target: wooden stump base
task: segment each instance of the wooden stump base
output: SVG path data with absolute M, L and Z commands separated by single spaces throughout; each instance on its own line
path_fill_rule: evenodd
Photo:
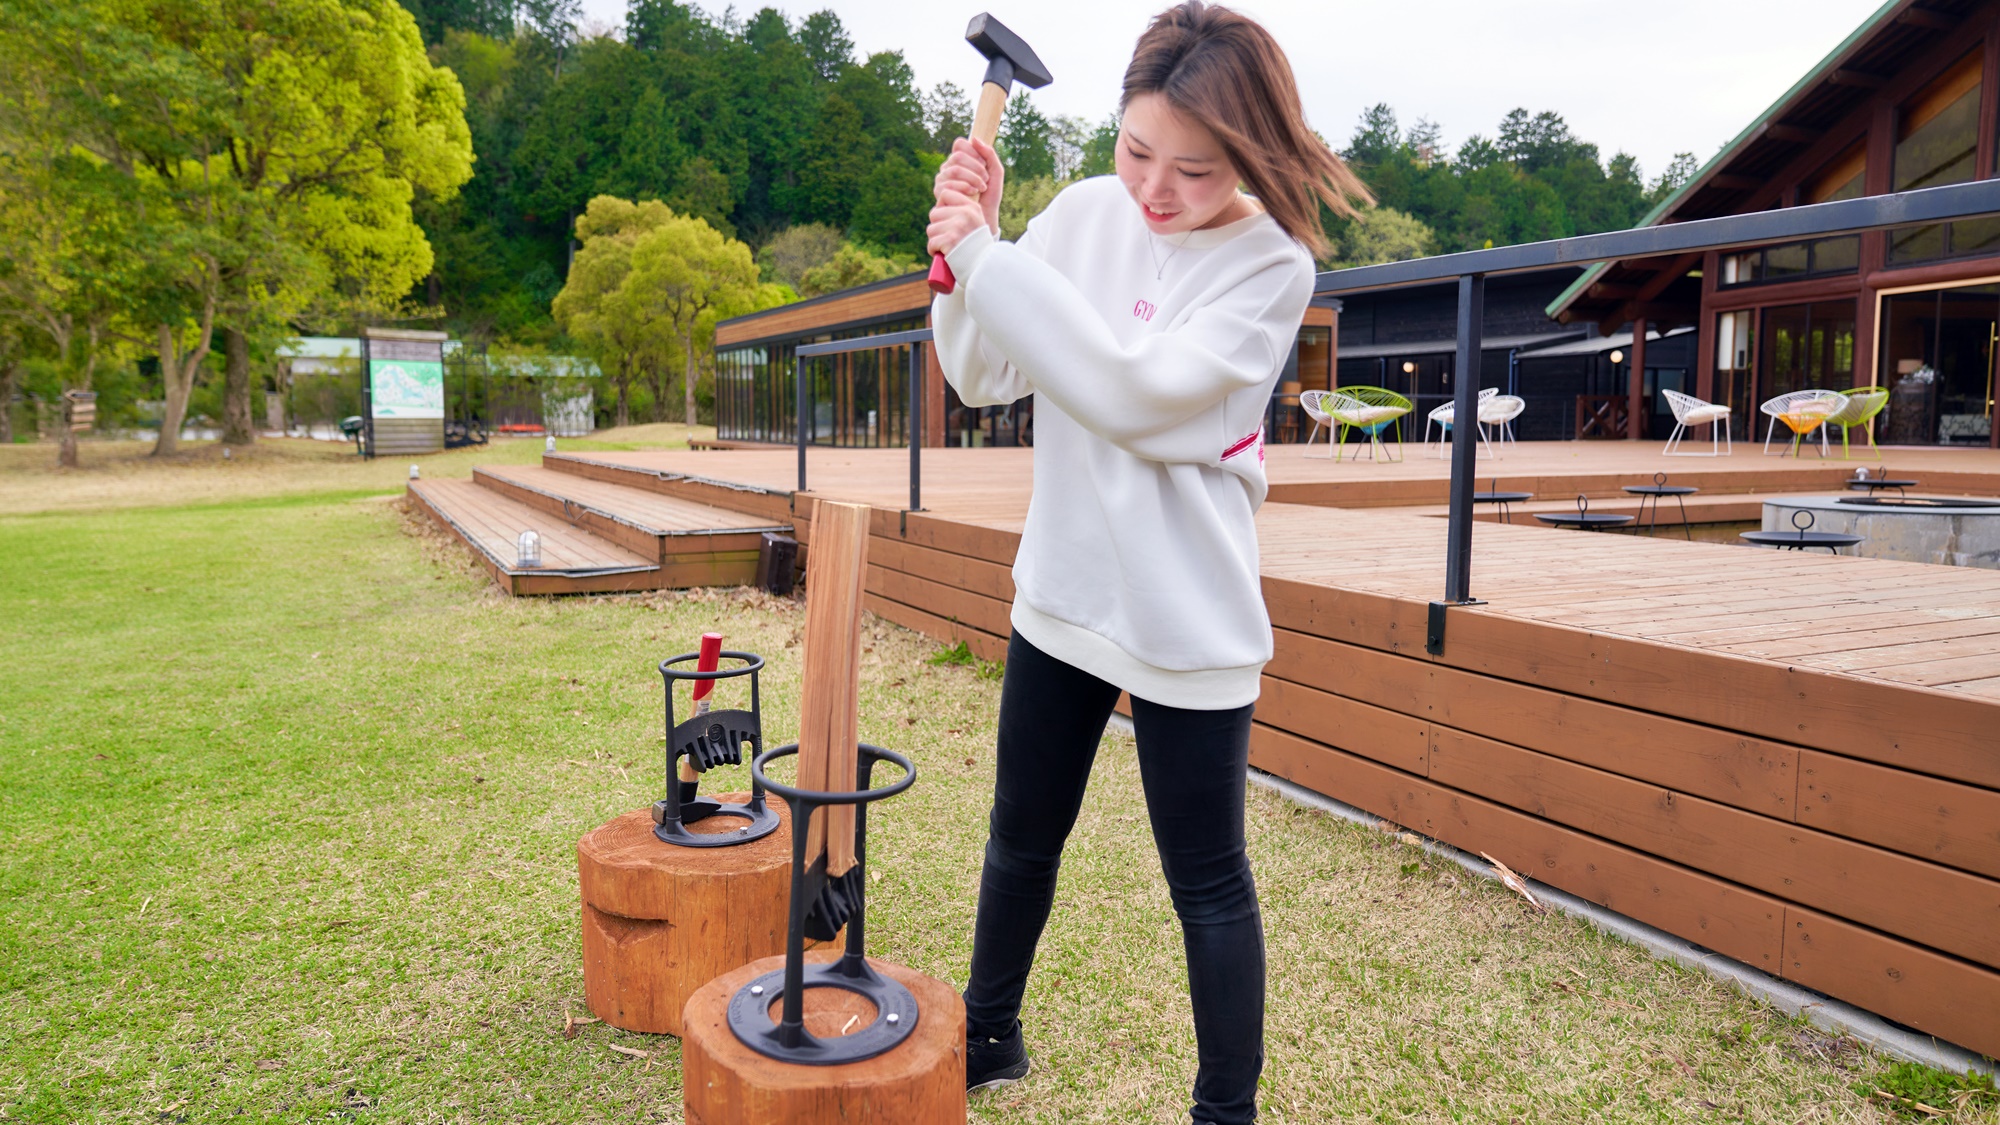
M 684 1106 L 686 1125 L 964 1125 L 967 1110 L 964 1075 L 965 1014 L 961 997 L 949 985 L 903 967 L 871 959 L 872 967 L 908 987 L 919 1005 L 919 1024 L 903 1042 L 876 1058 L 831 1067 L 783 1063 L 757 1053 L 739 1041 L 727 1023 L 729 1000 L 755 977 L 783 967 L 783 956 L 763 959 L 726 974 L 700 988 L 687 1002 L 683 1043 Z M 818 1036 L 836 1036 L 844 1026 L 863 1027 L 875 1017 L 870 1003 L 842 989 L 819 988 L 806 991 L 805 1021 L 808 1031 Z M 831 961 L 839 955 L 834 949 L 808 953 L 808 962 Z
M 715 848 L 688 848 L 665 843 L 654 837 L 650 808 L 628 813 L 583 836 L 578 845 L 586 1003 L 603 1021 L 626 1030 L 680 1035 L 686 1000 L 701 986 L 756 959 L 782 953 L 787 929 L 792 835 L 784 801 L 766 797 L 780 819 L 779 830 L 748 844 Z M 734 817 L 715 816 L 688 826 L 691 832 L 730 832 L 745 822 Z M 747 800 L 747 793 L 719 795 L 726 803 Z

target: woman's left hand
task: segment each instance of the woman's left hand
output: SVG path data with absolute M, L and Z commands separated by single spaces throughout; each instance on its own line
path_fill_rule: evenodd
M 981 224 L 997 235 L 999 202 L 1004 189 L 1004 166 L 990 144 L 959 137 L 953 144 L 953 151 L 941 168 L 934 183 L 935 206 L 930 215 L 931 222 L 927 231 L 931 253 L 948 253 Z

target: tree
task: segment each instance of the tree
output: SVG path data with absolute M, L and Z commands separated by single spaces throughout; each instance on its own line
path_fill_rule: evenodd
M 632 314 L 673 333 L 683 365 L 684 422 L 691 427 L 697 423 L 697 357 L 708 349 L 716 319 L 755 310 L 760 293 L 758 271 L 748 246 L 724 236 L 699 218 L 680 216 L 644 234 L 633 244 L 630 275 L 621 288 L 620 300 L 632 302 Z
M 928 213 L 934 201 L 932 183 L 943 158 L 927 154 L 927 167 L 914 167 L 897 153 L 884 156 L 860 183 L 849 230 L 854 237 L 897 254 L 914 256 L 925 250 Z
M 1044 177 L 1053 178 L 1056 172 L 1053 125 L 1033 104 L 1025 89 L 1013 96 L 1004 115 L 997 150 L 1003 161 L 1009 178 L 1031 179 Z
M 1029 221 L 1046 208 L 1065 185 L 1059 183 L 1052 177 L 1023 178 L 1019 179 L 1009 176 L 1003 187 L 1003 194 L 998 216 L 1001 227 L 1001 237 L 1010 241 L 1019 239 L 1025 232 Z
M 834 83 L 853 62 L 853 44 L 837 14 L 828 8 L 811 14 L 800 24 L 797 39 L 818 78 L 823 82 Z
M 674 221 L 674 213 L 658 200 L 635 203 L 607 196 L 593 198 L 576 224 L 576 235 L 581 244 L 564 286 L 551 305 L 556 322 L 590 351 L 615 388 L 616 425 L 630 425 L 630 388 L 641 367 L 650 362 L 657 370 L 664 367 L 658 352 L 669 339 L 661 322 L 662 311 L 653 306 L 650 316 L 640 293 L 623 291 L 631 272 L 633 250 L 641 237 Z
M 1436 237 L 1429 227 L 1413 216 L 1397 210 L 1377 206 L 1348 221 L 1336 241 L 1336 259 L 1326 264 L 1326 268 L 1335 269 L 1402 261 L 1436 253 Z
M 1114 112 L 1098 125 L 1083 143 L 1081 158 L 1076 174 L 1081 177 L 1090 177 L 1115 174 L 1116 149 L 1121 129 L 1120 117 Z
M 805 223 L 787 228 L 771 239 L 755 256 L 764 280 L 780 283 L 800 292 L 805 291 L 805 278 L 809 271 L 833 259 L 842 247 L 843 239 L 840 230 L 825 224 Z
M 807 298 L 908 274 L 917 268 L 916 260 L 877 255 L 851 244 L 844 244 L 829 261 L 806 272 L 798 292 L 799 296 Z
M 964 90 L 955 83 L 943 80 L 921 99 L 922 122 L 931 150 L 940 154 L 948 153 L 954 139 L 969 135 L 973 111 Z

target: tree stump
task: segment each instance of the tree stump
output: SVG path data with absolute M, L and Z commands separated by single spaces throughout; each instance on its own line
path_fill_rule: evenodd
M 968 1115 L 964 1073 L 965 1017 L 962 999 L 949 985 L 903 967 L 871 959 L 870 966 L 908 987 L 919 1003 L 919 1021 L 907 1039 L 880 1056 L 854 1063 L 820 1066 L 785 1063 L 761 1055 L 739 1041 L 728 1024 L 727 1008 L 738 991 L 758 976 L 783 967 L 783 956 L 765 958 L 719 977 L 696 991 L 687 1003 L 683 1041 L 684 1110 L 687 1125 L 963 1125 Z M 872 1003 L 845 990 L 823 987 L 805 991 L 805 1028 L 818 1038 L 840 1035 L 844 1027 L 865 1028 L 875 1017 Z M 832 961 L 839 951 L 824 949 L 807 955 L 808 962 Z
M 757 959 L 782 953 L 787 932 L 791 849 L 788 812 L 782 799 L 766 797 L 780 818 L 780 829 L 743 846 L 686 849 L 655 838 L 650 808 L 628 813 L 583 836 L 578 845 L 586 1003 L 595 1016 L 614 1026 L 633 1031 L 681 1035 L 683 1010 L 690 995 L 713 979 Z M 687 827 L 691 833 L 732 833 L 744 820 L 714 815 Z M 746 801 L 747 793 L 720 795 L 725 802 Z

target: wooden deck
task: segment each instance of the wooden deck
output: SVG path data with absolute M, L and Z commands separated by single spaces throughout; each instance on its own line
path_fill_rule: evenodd
M 1437 515 L 1447 467 L 1416 455 L 1400 465 L 1337 464 L 1281 446 L 1271 452 L 1275 497 L 1259 515 L 1266 597 L 1277 637 L 1252 740 L 1255 765 L 1464 849 L 1489 852 L 1522 872 L 1734 958 L 1987 1054 L 2000 1054 L 2000 572 L 1751 549 L 1732 545 L 1481 523 L 1474 534 L 1472 591 L 1487 604 L 1451 610 L 1443 654 L 1424 652 L 1427 603 L 1441 592 L 1446 525 Z M 813 501 L 822 496 L 875 504 L 866 604 L 884 617 L 999 659 L 1004 653 L 1013 560 L 1028 502 L 1031 450 L 925 450 L 924 512 L 908 513 L 905 452 L 812 450 L 808 494 L 793 495 L 795 455 L 769 450 L 552 455 L 547 470 L 792 525 L 809 548 Z M 1663 470 L 1723 504 L 1754 504 L 1761 492 L 1836 491 L 1858 463 L 1779 460 L 1742 447 L 1733 459 L 1666 459 L 1620 442 L 1518 448 L 1480 467 L 1505 489 L 1610 496 Z M 2000 453 L 1893 450 L 1887 462 L 1934 492 L 2000 493 Z

